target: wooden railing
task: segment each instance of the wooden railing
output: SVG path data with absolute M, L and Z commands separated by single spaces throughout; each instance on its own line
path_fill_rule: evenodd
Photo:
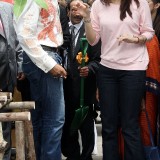
M 16 160 L 36 160 L 34 146 L 33 135 L 33 131 L 31 121 L 30 109 L 34 109 L 35 107 L 35 102 L 30 101 L 24 102 L 12 102 L 12 94 L 8 92 L 0 92 L 0 137 L 0 160 L 2 160 L 4 155 L 7 144 L 7 142 L 3 139 L 2 122 L 16 121 L 15 122 L 15 131 L 16 151 Z

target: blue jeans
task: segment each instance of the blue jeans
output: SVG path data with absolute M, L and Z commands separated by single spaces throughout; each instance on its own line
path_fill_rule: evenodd
M 64 122 L 65 113 L 64 110 L 64 106 L 63 83 L 63 79 L 54 77 L 50 73 L 46 73 L 44 72 L 35 65 L 25 53 L 24 55 L 23 70 L 30 82 L 31 96 L 32 100 L 34 100 L 36 104 L 35 110 L 31 110 L 31 115 L 33 127 L 33 132 L 35 147 L 36 154 L 37 160 L 61 160 L 61 141 L 62 129 Z M 49 55 L 53 57 L 57 62 L 57 63 L 61 64 L 61 57 L 56 53 L 52 52 L 48 52 Z
M 98 76 L 98 83 L 100 103 L 101 114 L 102 122 L 102 127 L 103 149 L 103 160 L 119 160 L 118 147 L 118 131 L 119 125 L 122 129 L 122 133 L 123 135 L 125 148 L 124 149 L 124 160 L 144 160 L 144 152 L 141 140 L 139 124 L 139 117 L 141 102 L 145 89 L 145 71 L 137 71 L 117 70 L 111 69 L 100 65 Z

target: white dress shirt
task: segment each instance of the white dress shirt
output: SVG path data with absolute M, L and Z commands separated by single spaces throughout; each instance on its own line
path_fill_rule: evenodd
M 76 34 L 75 41 L 75 46 L 76 46 L 79 35 L 81 26 L 83 25 L 83 21 L 79 22 L 81 23 L 75 24 L 74 25 L 75 29 L 74 30 L 75 36 Z M 71 21 L 69 23 L 69 27 L 73 25 Z
M 24 8 L 24 9 L 19 17 L 14 17 L 14 24 L 18 39 L 21 46 L 26 53 L 35 64 L 36 65 L 45 72 L 49 71 L 57 64 L 55 60 L 51 57 L 50 57 L 46 51 L 45 52 L 41 46 L 41 45 L 45 45 L 51 47 L 57 47 L 62 45 L 63 43 L 63 38 L 61 26 L 59 18 L 59 9 L 58 2 L 54 0 L 45 0 L 48 5 L 48 10 L 43 9 L 38 6 L 36 2 L 32 0 L 27 0 L 27 2 Z

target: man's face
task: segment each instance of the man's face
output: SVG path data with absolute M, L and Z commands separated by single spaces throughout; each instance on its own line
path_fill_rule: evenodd
M 76 9 L 73 7 L 76 5 L 77 1 L 74 1 L 70 3 L 70 9 L 69 14 L 70 22 L 71 20 L 72 24 L 76 24 L 80 23 L 83 18 L 84 17 L 80 16 L 77 12 L 76 14 Z

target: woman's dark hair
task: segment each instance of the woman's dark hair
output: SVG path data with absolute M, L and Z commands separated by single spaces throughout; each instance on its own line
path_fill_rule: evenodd
M 160 6 L 157 11 L 157 13 L 153 23 L 153 27 L 155 31 L 156 36 L 158 37 L 159 42 L 160 44 Z M 160 3 L 160 0 L 152 0 L 154 4 Z
M 160 0 L 152 0 L 152 1 L 154 4 L 159 3 L 160 3 Z
M 123 20 L 126 16 L 126 11 L 130 16 L 131 17 L 132 17 L 132 13 L 130 9 L 130 6 L 132 2 L 132 0 L 121 0 L 120 11 L 120 18 L 123 22 Z M 106 5 L 110 5 L 111 1 L 112 0 L 101 0 L 102 3 Z M 138 8 L 140 4 L 139 5 L 139 0 L 133 0 L 136 2 L 137 6 Z

